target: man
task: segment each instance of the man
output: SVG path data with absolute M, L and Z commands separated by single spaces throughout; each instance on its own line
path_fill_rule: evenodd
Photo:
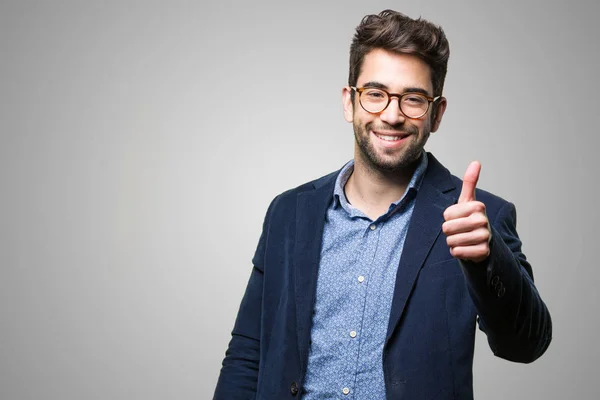
M 340 170 L 277 196 L 268 209 L 253 263 L 254 267 L 238 315 L 216 389 L 215 399 L 410 399 L 473 399 L 472 366 L 476 321 L 487 336 L 490 347 L 497 356 L 516 362 L 532 362 L 543 354 L 551 340 L 551 318 L 534 285 L 531 267 L 524 256 L 515 227 L 515 207 L 509 202 L 476 188 L 481 166 L 477 161 L 470 164 L 462 182 L 423 149 L 430 133 L 438 130 L 448 102 L 442 95 L 450 48 L 442 29 L 422 19 L 414 20 L 396 12 L 388 10 L 363 18 L 351 45 L 349 82 L 342 92 L 345 118 L 354 125 L 355 157 Z

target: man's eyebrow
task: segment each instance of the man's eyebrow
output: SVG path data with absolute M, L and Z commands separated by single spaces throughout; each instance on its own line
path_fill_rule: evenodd
M 387 86 L 379 82 L 374 81 L 370 81 L 361 86 L 367 88 L 371 88 L 386 89 L 387 91 L 388 87 Z
M 426 90 L 422 88 L 416 87 L 407 87 L 409 88 L 405 88 L 404 93 L 419 93 L 423 94 L 427 96 L 430 96 L 429 92 Z
M 375 88 L 379 89 L 390 90 L 389 89 L 386 85 L 376 81 L 370 81 L 362 85 L 362 87 L 367 88 Z M 423 94 L 427 96 L 430 96 L 429 92 L 425 89 L 420 87 L 406 87 L 402 93 L 419 93 Z

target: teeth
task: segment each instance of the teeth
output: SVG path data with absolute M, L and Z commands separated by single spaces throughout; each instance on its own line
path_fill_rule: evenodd
M 392 136 L 376 135 L 380 138 L 387 141 L 393 141 L 398 140 L 402 137 L 396 136 Z

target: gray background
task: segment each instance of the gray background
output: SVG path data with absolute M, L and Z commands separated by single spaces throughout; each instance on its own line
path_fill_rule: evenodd
M 348 50 L 353 31 L 363 15 L 391 8 L 442 24 L 451 42 L 451 55 L 445 93 L 450 103 L 440 130 L 431 137 L 428 148 L 458 176 L 472 159 L 479 159 L 483 166 L 480 186 L 516 203 L 519 214 L 519 231 L 536 276 L 536 281 L 554 319 L 554 340 L 548 352 L 532 365 L 518 365 L 495 358 L 479 333 L 474 368 L 475 393 L 478 399 L 597 399 L 599 275 L 591 252 L 598 242 L 597 174 L 599 63 L 598 2 L 590 1 L 436 1 L 240 2 L 2 2 L 0 6 L 0 399 L 210 399 L 250 268 L 267 203 L 280 192 L 338 168 L 352 156 L 353 132 L 342 116 L 341 89 L 346 83 Z

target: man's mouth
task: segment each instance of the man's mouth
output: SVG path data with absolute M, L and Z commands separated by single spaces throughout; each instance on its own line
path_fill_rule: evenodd
M 397 141 L 402 139 L 408 136 L 408 134 L 399 134 L 389 135 L 381 134 L 373 132 L 377 137 L 383 140 L 388 141 Z

